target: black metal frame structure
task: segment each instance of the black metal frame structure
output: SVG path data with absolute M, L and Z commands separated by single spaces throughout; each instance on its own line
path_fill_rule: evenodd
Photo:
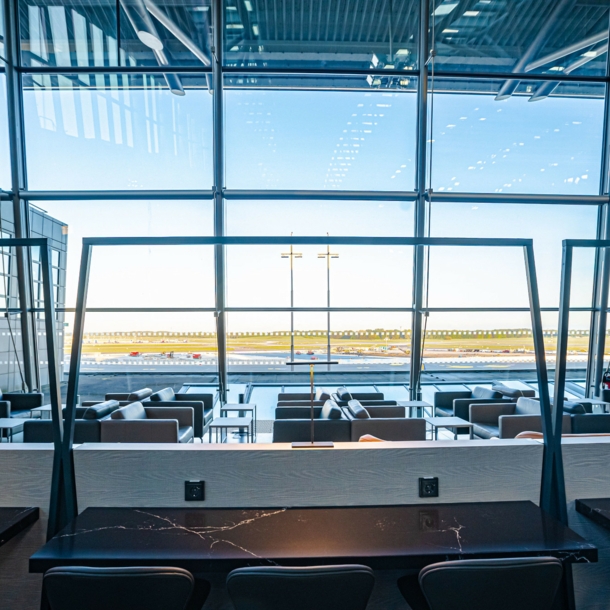
M 596 338 L 601 344 L 595 347 L 599 352 L 600 365 L 594 372 L 594 381 L 587 381 L 587 397 L 591 397 L 595 389 L 600 387 L 604 352 L 610 280 L 607 264 L 610 253 L 610 240 L 563 240 L 560 299 L 554 393 L 552 416 L 553 432 L 551 436 L 553 445 L 548 455 L 558 462 L 554 465 L 545 461 L 543 476 L 548 480 L 544 491 L 549 501 L 554 503 L 563 510 L 559 516 L 563 522 L 567 524 L 567 511 L 565 485 L 561 457 L 561 439 L 563 410 L 566 382 L 568 342 L 572 273 L 573 253 L 576 248 L 596 249 L 597 260 L 601 260 L 606 272 L 602 274 L 595 307 L 599 328 Z
M 123 246 L 210 246 L 220 251 L 224 259 L 226 246 L 305 245 L 405 246 L 417 248 L 442 247 L 518 247 L 523 248 L 537 373 L 545 442 L 545 463 L 555 464 L 553 449 L 550 402 L 541 313 L 533 245 L 532 239 L 507 239 L 384 237 L 289 237 L 134 237 L 84 238 L 83 242 L 66 404 L 66 413 L 63 437 L 56 430 L 56 447 L 61 447 L 61 456 L 54 464 L 53 497 L 61 509 L 54 512 L 61 517 L 53 522 L 54 534 L 77 515 L 77 497 L 73 461 L 73 437 L 85 320 L 87 299 L 92 252 L 94 247 Z M 553 514 L 558 514 L 559 508 L 553 505 L 551 497 L 541 492 L 541 507 Z M 219 390 L 226 388 L 226 368 L 219 362 Z M 224 328 L 224 321 L 228 308 L 223 307 L 214 311 L 219 321 L 218 328 Z M 225 272 L 217 264 L 216 273 Z M 540 490 L 546 489 L 544 478 Z M 489 308 L 480 308 L 476 311 L 487 311 Z M 330 308 L 318 308 L 326 312 Z

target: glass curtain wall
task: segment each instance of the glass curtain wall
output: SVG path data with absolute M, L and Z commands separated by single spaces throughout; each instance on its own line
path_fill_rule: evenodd
M 568 4 L 551 0 L 517 3 L 398 0 L 392 2 L 264 0 L 125 0 L 101 2 L 16 0 L 6 25 L 15 45 L 0 48 L 19 87 L 8 87 L 0 76 L 0 153 L 16 166 L 15 180 L 2 163 L 0 188 L 19 191 L 19 206 L 32 206 L 64 229 L 58 307 L 65 312 L 65 348 L 70 346 L 82 236 L 344 236 L 529 237 L 534 238 L 550 366 L 554 361 L 562 239 L 604 236 L 606 232 L 609 14 L 607 3 Z M 217 383 L 219 367 L 240 381 L 267 381 L 293 359 L 340 362 L 324 377 L 331 385 L 344 382 L 343 373 L 362 372 L 363 382 L 410 384 L 415 396 L 421 377 L 532 378 L 534 367 L 523 258 L 519 250 L 441 248 L 419 254 L 408 247 L 284 246 L 175 248 L 126 248 L 93 252 L 89 307 L 100 309 L 87 318 L 83 371 L 127 375 L 130 389 L 188 382 Z M 594 257 L 582 254 L 575 266 L 570 374 L 584 380 L 596 316 L 592 303 L 600 273 Z M 20 123 L 12 140 L 5 119 L 12 112 Z M 167 372 L 183 374 L 168 382 Z

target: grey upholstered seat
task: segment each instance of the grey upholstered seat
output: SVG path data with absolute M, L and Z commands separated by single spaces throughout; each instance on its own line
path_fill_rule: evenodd
M 419 582 L 431 610 L 551 610 L 559 588 L 563 570 L 560 560 L 550 557 L 451 561 L 429 565 L 422 569 L 419 575 Z
M 43 581 L 44 593 L 52 610 L 184 610 L 189 607 L 201 608 L 209 593 L 210 587 L 208 581 L 197 581 L 199 585 L 196 606 L 193 594 L 195 581 L 191 573 L 180 568 L 170 567 L 132 567 L 110 568 L 75 567 L 58 567 L 46 571 Z
M 237 569 L 229 574 L 227 580 L 227 590 L 236 610 L 365 610 L 372 591 L 375 579 L 371 568 L 359 565 L 338 565 L 318 567 L 254 567 Z

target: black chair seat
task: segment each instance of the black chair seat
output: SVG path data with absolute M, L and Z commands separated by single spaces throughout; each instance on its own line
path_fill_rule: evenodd
M 195 581 L 191 573 L 183 569 L 171 567 L 135 567 L 113 568 L 69 567 L 50 568 L 45 574 L 43 581 L 43 592 L 52 610 L 183 610 L 202 606 L 209 593 L 210 585 L 204 581 L 197 581 L 200 586 L 196 596 L 197 606 L 192 605 Z
M 374 585 L 374 575 L 370 568 L 360 565 L 339 565 L 316 567 L 257 567 L 237 569 L 230 573 L 227 579 L 227 590 L 236 610 L 365 610 Z
M 560 560 L 550 557 L 451 561 L 429 565 L 421 570 L 419 577 L 419 583 L 431 610 L 514 610 L 551 610 L 561 581 L 563 570 Z

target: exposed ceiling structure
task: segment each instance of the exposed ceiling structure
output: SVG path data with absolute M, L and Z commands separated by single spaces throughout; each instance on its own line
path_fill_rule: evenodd
M 393 77 L 360 77 L 346 87 L 412 87 L 408 72 L 418 69 L 419 0 L 226 0 L 224 17 L 225 65 L 234 68 L 250 68 L 352 70 L 392 70 Z M 600 76 L 606 75 L 610 0 L 432 0 L 430 4 L 430 25 L 434 43 L 434 70 L 445 73 L 530 74 Z M 210 66 L 212 28 L 209 1 L 119 0 L 120 14 L 117 20 L 115 2 L 69 0 L 58 3 L 21 4 L 22 47 L 26 64 L 36 65 L 111 65 Z M 533 102 L 557 92 L 559 81 L 536 83 L 524 89 L 519 78 L 494 81 L 496 99 L 503 100 L 514 94 L 527 94 Z M 179 81 L 167 82 L 174 93 L 184 94 Z M 396 71 L 406 71 L 404 79 L 395 75 Z M 232 78 L 227 84 L 235 84 L 238 79 Z

